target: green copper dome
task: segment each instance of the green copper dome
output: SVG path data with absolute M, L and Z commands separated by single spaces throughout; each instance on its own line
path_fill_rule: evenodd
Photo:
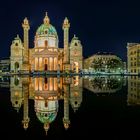
M 46 122 L 50 123 L 55 120 L 57 113 L 55 112 L 47 112 L 49 113 L 42 112 L 38 112 L 36 113 L 37 117 L 41 123 L 48 123 Z
M 55 28 L 55 27 L 50 24 L 42 24 L 42 25 L 38 27 L 36 34 L 40 35 L 45 34 L 49 35 L 53 35 L 57 36 L 57 32 Z

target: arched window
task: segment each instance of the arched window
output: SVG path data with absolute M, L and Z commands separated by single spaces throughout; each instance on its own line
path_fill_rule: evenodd
M 19 85 L 19 81 L 16 77 L 14 81 L 15 86 L 18 86 Z
M 46 29 L 45 32 L 46 35 L 48 33 Z
M 45 60 L 45 64 L 49 63 L 48 62 L 46 58 Z
M 49 102 L 45 101 L 45 107 L 48 107 L 48 103 Z M 46 114 L 45 114 L 46 116 L 48 115 Z
M 49 46 L 48 45 L 48 41 L 46 39 L 45 41 L 45 47 Z
M 18 72 L 19 67 L 19 63 L 17 61 L 15 64 L 15 72 Z
M 76 41 L 75 46 L 78 46 L 77 42 Z
M 46 77 L 45 79 L 45 84 L 49 83 L 48 82 L 48 79 Z
M 75 105 L 79 104 L 77 103 L 79 102 L 75 101 Z
M 15 43 L 15 46 L 18 46 L 18 43 Z

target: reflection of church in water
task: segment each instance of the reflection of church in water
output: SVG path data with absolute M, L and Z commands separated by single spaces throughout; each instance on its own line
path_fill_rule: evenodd
M 19 110 L 23 104 L 23 118 L 22 122 L 24 129 L 27 129 L 30 121 L 29 112 L 30 108 L 29 107 L 29 99 L 35 100 L 34 101 L 34 109 L 36 113 L 36 115 L 39 121 L 44 124 L 44 128 L 47 134 L 48 130 L 50 127 L 51 122 L 53 122 L 57 116 L 57 115 L 59 108 L 59 100 L 64 100 L 64 109 L 63 124 L 65 129 L 68 129 L 70 124 L 69 111 L 69 107 L 70 103 L 74 111 L 75 111 L 80 107 L 82 100 L 82 78 L 81 78 L 77 76 L 71 78 L 65 77 L 66 78 L 59 77 L 61 78 L 53 77 L 46 78 L 42 77 L 37 77 L 33 78 L 25 77 L 11 77 L 10 85 L 12 106 L 17 110 Z

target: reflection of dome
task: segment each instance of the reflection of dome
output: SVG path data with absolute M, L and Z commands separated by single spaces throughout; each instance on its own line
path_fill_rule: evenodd
M 38 28 L 36 34 L 39 35 L 45 34 L 48 35 L 53 35 L 57 36 L 57 32 L 55 28 L 56 27 L 54 27 L 50 24 L 43 24 L 39 27 Z
M 37 117 L 41 123 L 46 123 L 46 122 L 50 123 L 55 120 L 56 116 L 57 116 L 57 112 L 38 112 L 36 113 Z
M 57 116 L 58 106 L 58 100 L 46 100 L 42 99 L 44 100 L 40 99 L 42 100 L 37 99 L 36 101 L 35 99 L 35 108 L 37 117 L 40 121 L 42 123 L 50 123 L 55 120 L 56 116 Z
M 58 109 L 58 100 L 46 100 L 42 98 L 39 99 L 38 97 L 38 100 L 36 96 L 35 99 L 36 97 L 35 102 L 35 107 L 36 115 L 39 121 L 44 124 L 44 129 L 46 133 L 46 136 L 49 129 L 49 124 L 54 121 L 57 115 Z

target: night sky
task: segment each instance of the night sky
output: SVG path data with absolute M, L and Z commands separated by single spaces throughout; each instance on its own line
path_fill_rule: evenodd
M 112 52 L 119 56 L 126 61 L 126 46 L 127 42 L 140 42 L 140 2 L 128 1 L 123 0 L 123 2 L 119 1 L 120 0 L 115 1 L 85 0 L 87 1 L 81 0 L 36 0 L 6 0 L 0 3 L 0 58 L 5 58 L 9 57 L 10 51 L 10 46 L 12 41 L 18 33 L 22 39 L 22 33 L 23 35 L 21 24 L 25 16 L 29 19 L 31 28 L 30 31 L 30 48 L 33 48 L 33 43 L 34 37 L 37 27 L 41 25 L 46 11 L 47 11 L 51 21 L 51 24 L 55 26 L 59 36 L 59 47 L 63 47 L 63 38 L 62 23 L 66 15 L 69 19 L 71 24 L 70 33 L 70 38 L 72 38 L 75 33 L 79 38 L 83 46 L 83 54 L 85 58 L 95 53 L 104 51 L 105 52 Z

